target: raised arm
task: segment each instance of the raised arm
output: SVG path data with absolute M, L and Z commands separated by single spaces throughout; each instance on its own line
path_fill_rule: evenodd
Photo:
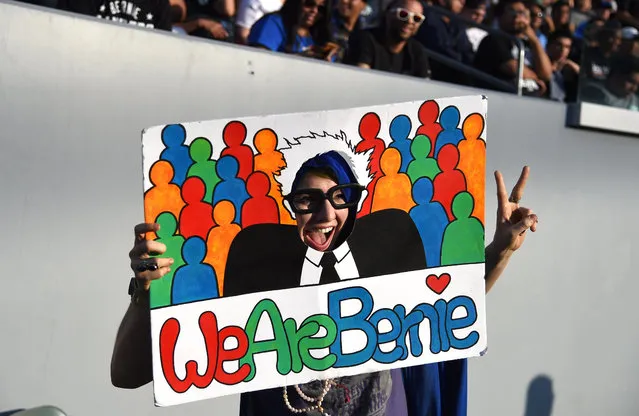
M 525 239 L 527 230 L 535 232 L 538 224 L 538 217 L 531 209 L 520 206 L 519 203 L 523 196 L 524 189 L 529 175 L 529 167 L 525 166 L 509 197 L 507 193 L 503 178 L 499 171 L 494 172 L 497 189 L 497 196 L 498 202 L 495 234 L 492 242 L 485 249 L 485 267 L 486 293 L 492 288 L 508 264 L 513 253 L 521 247 Z
M 163 254 L 166 250 L 166 246 L 160 242 L 146 240 L 145 236 L 147 232 L 160 230 L 158 224 L 143 223 L 135 226 L 135 237 L 134 246 L 129 254 L 132 269 L 136 279 L 135 290 L 128 308 L 118 330 L 111 360 L 111 381 L 114 386 L 122 388 L 137 388 L 146 384 L 152 380 L 151 328 L 150 324 L 149 291 L 151 281 L 160 278 L 169 272 L 174 260 L 169 258 L 150 258 L 151 256 Z

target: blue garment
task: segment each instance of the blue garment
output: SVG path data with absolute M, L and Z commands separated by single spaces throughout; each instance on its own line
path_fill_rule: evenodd
M 543 49 L 546 50 L 548 39 L 541 31 L 539 31 L 535 34 L 538 38 Z
M 402 369 L 408 412 L 409 416 L 467 416 L 467 359 L 450 361 L 416 366 Z
M 256 46 L 262 46 L 270 50 L 280 52 L 287 52 L 286 47 L 288 35 L 284 26 L 282 16 L 278 13 L 266 14 L 256 22 L 252 27 L 249 34 L 248 41 L 249 45 Z M 313 40 L 310 36 L 304 37 L 296 35 L 296 40 L 293 45 L 291 53 L 300 53 L 310 48 L 313 44 Z

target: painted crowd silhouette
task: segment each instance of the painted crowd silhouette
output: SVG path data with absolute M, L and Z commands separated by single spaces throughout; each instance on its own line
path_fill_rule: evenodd
M 296 224 L 284 206 L 277 177 L 286 164 L 283 154 L 277 150 L 277 133 L 267 127 L 258 131 L 252 137 L 254 149 L 245 143 L 248 135 L 245 125 L 238 121 L 230 121 L 222 132 L 225 147 L 217 160 L 211 159 L 213 152 L 211 141 L 204 137 L 196 137 L 186 146 L 187 133 L 182 125 L 166 125 L 161 134 L 165 148 L 156 162 L 151 166 L 148 176 L 152 186 L 145 193 L 145 221 L 160 223 L 158 234 L 148 237 L 166 244 L 168 250 L 164 255 L 175 259 L 171 272 L 152 284 L 151 304 L 154 308 L 223 296 L 224 270 L 231 242 L 243 228 L 262 223 Z M 359 123 L 359 138 L 354 151 L 361 153 L 371 151 L 368 167 L 372 179 L 367 188 L 368 192 L 357 217 L 385 209 L 400 209 L 409 214 L 420 233 L 428 267 L 484 262 L 484 232 L 485 142 L 481 137 L 484 130 L 484 117 L 476 112 L 462 119 L 458 107 L 449 106 L 440 111 L 438 103 L 430 99 L 420 106 L 417 116 L 420 124 L 414 137 L 409 137 L 413 127 L 409 115 L 397 115 L 390 123 L 388 130 L 389 144 L 381 138 L 382 128 L 380 117 L 375 113 L 364 114 Z

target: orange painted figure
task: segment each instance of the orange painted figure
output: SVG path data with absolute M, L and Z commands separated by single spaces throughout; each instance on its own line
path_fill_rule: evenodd
M 394 208 L 403 210 L 408 213 L 415 204 L 412 198 L 412 185 L 410 179 L 407 174 L 399 172 L 402 162 L 400 152 L 394 148 L 387 148 L 383 153 L 380 162 L 381 171 L 384 175 L 377 182 L 374 192 L 372 204 L 372 212 Z
M 431 150 L 427 157 L 433 157 L 435 148 L 435 142 L 438 135 L 442 130 L 441 126 L 437 121 L 439 114 L 439 107 L 436 101 L 432 100 L 423 102 L 418 111 L 418 118 L 421 124 L 416 131 L 416 135 L 425 135 L 431 140 Z
M 241 228 L 238 224 L 233 223 L 235 215 L 235 207 L 230 201 L 222 200 L 216 204 L 213 210 L 213 216 L 215 221 L 218 225 L 213 227 L 210 231 L 206 240 L 207 252 L 204 262 L 209 264 L 214 268 L 217 278 L 219 294 L 223 297 L 223 292 L 224 272 L 229 250 L 232 242 L 236 235 L 240 232 Z
M 355 153 L 364 153 L 372 149 L 369 159 L 368 169 L 373 178 L 367 186 L 368 193 L 357 216 L 360 217 L 371 213 L 371 205 L 374 189 L 377 181 L 382 175 L 380 167 L 380 159 L 385 147 L 385 142 L 378 137 L 381 129 L 381 122 L 379 116 L 375 113 L 370 112 L 364 115 L 359 124 L 359 134 L 362 139 L 356 146 Z
M 253 158 L 253 152 L 250 146 L 243 144 L 246 138 L 247 132 L 245 125 L 238 121 L 230 121 L 225 127 L 223 131 L 223 140 L 227 147 L 221 152 L 221 156 L 231 155 L 238 161 L 239 168 L 237 176 L 245 181 L 252 172 L 254 163 Z
M 153 223 L 161 212 L 171 212 L 177 219 L 184 205 L 181 195 L 180 189 L 177 185 L 170 183 L 173 179 L 174 175 L 174 171 L 172 166 L 168 161 L 160 160 L 151 165 L 149 176 L 150 181 L 153 186 L 144 194 L 145 218 L 145 222 Z M 155 233 L 149 232 L 146 239 L 152 240 L 156 238 Z
M 473 113 L 466 117 L 462 125 L 462 129 L 464 138 L 458 145 L 460 156 L 458 167 L 464 174 L 467 184 L 467 190 L 472 196 L 475 202 L 472 216 L 479 219 L 485 225 L 485 198 L 484 194 L 485 184 L 485 169 L 486 143 L 480 137 L 484 129 L 484 121 L 483 116 L 477 113 Z
M 269 196 L 270 186 L 269 180 L 265 173 L 258 171 L 250 175 L 247 182 L 247 191 L 251 197 L 242 204 L 241 218 L 242 228 L 257 224 L 270 223 L 279 224 L 279 210 L 276 200 Z
M 437 158 L 439 167 L 441 171 L 435 178 L 433 182 L 434 188 L 433 201 L 437 201 L 441 203 L 445 210 L 450 222 L 455 219 L 452 210 L 452 202 L 455 196 L 459 193 L 466 190 L 466 181 L 464 175 L 461 170 L 457 169 L 459 161 L 459 152 L 456 146 L 452 144 L 446 144 L 440 150 Z
M 280 222 L 283 224 L 295 224 L 295 222 L 284 206 L 279 184 L 275 178 L 286 165 L 283 154 L 276 150 L 277 142 L 278 138 L 275 132 L 267 127 L 258 131 L 254 137 L 254 145 L 258 153 L 254 156 L 254 170 L 263 172 L 268 176 L 270 183 L 270 190 L 268 195 L 276 200 L 280 214 Z
M 205 195 L 205 183 L 198 177 L 193 176 L 186 179 L 182 187 L 182 197 L 186 204 L 179 215 L 179 228 L 180 234 L 186 239 L 194 236 L 198 236 L 205 240 L 210 230 L 215 224 L 213 220 L 213 209 L 211 205 L 203 200 Z

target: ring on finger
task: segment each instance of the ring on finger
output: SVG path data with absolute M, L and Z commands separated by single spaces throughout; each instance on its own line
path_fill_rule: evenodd
M 158 269 L 158 267 L 157 263 L 153 260 L 144 260 L 140 262 L 140 263 L 136 268 L 138 272 L 150 271 L 154 271 Z
M 512 196 L 509 199 L 510 202 L 517 204 L 519 203 L 520 199 Z

